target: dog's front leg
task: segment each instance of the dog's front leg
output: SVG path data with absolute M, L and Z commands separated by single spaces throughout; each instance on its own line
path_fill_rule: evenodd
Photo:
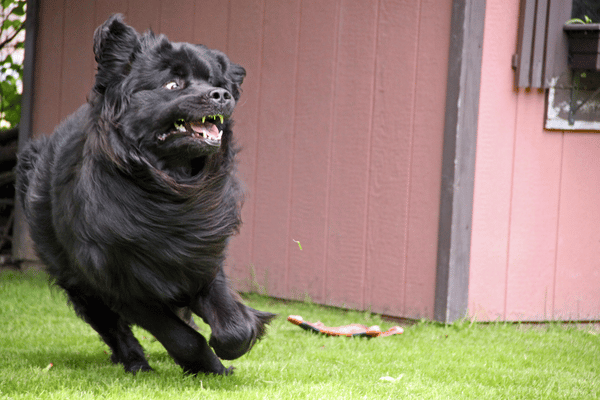
M 229 374 L 233 368 L 225 368 L 208 344 L 205 338 L 182 320 L 168 307 L 158 304 L 138 304 L 121 311 L 129 320 L 152 333 L 165 348 L 177 364 L 181 366 L 185 372 L 193 374 L 202 373 L 211 373 L 220 375 Z
M 255 343 L 265 334 L 266 326 L 276 315 L 271 313 L 259 311 L 245 305 L 239 295 L 229 287 L 225 275 L 221 269 L 213 281 L 197 300 L 189 307 L 199 316 L 210 325 L 212 332 L 209 344 L 220 358 L 230 360 L 238 358 L 250 350 Z

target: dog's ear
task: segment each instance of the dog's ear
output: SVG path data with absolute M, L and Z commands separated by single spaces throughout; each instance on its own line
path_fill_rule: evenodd
M 243 67 L 239 65 L 234 63 L 230 63 L 229 67 L 227 72 L 228 72 L 230 80 L 236 84 L 236 85 L 241 86 L 246 75 L 246 71 Z
M 96 61 L 98 66 L 94 90 L 100 94 L 104 94 L 107 87 L 119 83 L 130 72 L 131 64 L 140 46 L 139 35 L 134 29 L 123 22 L 123 16 L 120 14 L 115 14 L 109 18 L 106 22 L 96 29 L 94 36 L 94 42 L 93 47 Z
M 240 87 L 246 75 L 245 69 L 239 65 L 234 63 L 230 63 L 227 69 L 226 73 L 229 80 L 234 84 L 232 88 L 232 93 L 236 101 L 238 101 L 240 96 Z

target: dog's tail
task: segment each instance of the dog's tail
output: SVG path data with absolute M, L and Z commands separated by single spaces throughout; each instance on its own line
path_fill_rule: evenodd
M 39 138 L 41 139 L 29 141 L 18 154 L 18 159 L 16 167 L 16 187 L 17 197 L 24 208 L 25 208 L 25 200 L 31 178 L 36 168 L 36 165 L 44 148 L 46 148 L 48 144 L 48 138 L 46 137 Z

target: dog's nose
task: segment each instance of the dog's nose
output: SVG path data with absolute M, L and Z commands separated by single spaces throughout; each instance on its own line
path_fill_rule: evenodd
M 228 106 L 234 101 L 232 96 L 230 92 L 225 89 L 221 88 L 220 88 L 213 90 L 209 95 L 210 99 L 215 103 L 220 106 Z

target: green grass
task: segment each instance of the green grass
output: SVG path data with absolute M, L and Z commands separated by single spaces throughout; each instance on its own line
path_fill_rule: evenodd
M 290 314 L 298 314 L 311 321 L 321 320 L 331 326 L 352 323 L 378 324 L 387 330 L 391 325 L 368 313 L 350 312 L 304 303 L 278 301 L 254 295 L 248 296 L 248 303 L 257 308 L 281 314 L 273 324 L 267 337 L 248 354 L 232 362 L 236 368 L 234 375 L 227 377 L 205 376 L 185 376 L 167 355 L 163 347 L 145 331 L 136 328 L 136 335 L 146 350 L 149 361 L 155 372 L 131 375 L 109 362 L 108 347 L 102 343 L 95 332 L 77 317 L 67 305 L 63 293 L 48 287 L 45 275 L 33 272 L 23 274 L 7 271 L 0 273 L 0 399 L 10 399 L 329 399 L 592 399 L 600 397 L 600 337 L 597 326 L 553 325 L 480 324 L 463 321 L 447 326 L 430 322 L 422 322 L 406 327 L 403 335 L 374 339 L 358 339 L 326 337 L 304 331 L 284 320 Z

